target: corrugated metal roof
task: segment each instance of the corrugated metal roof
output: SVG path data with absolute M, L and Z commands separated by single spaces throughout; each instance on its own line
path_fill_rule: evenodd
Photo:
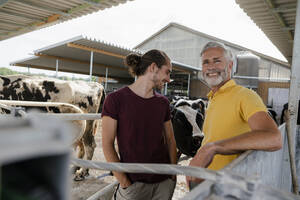
M 12 62 L 11 65 L 51 70 L 56 70 L 56 60 L 59 59 L 59 71 L 72 72 L 76 73 L 89 74 L 90 64 L 90 59 L 91 51 L 94 51 L 93 62 L 93 74 L 99 76 L 105 76 L 106 66 L 108 69 L 109 77 L 116 78 L 129 78 L 131 77 L 128 72 L 128 68 L 124 65 L 123 61 L 126 55 L 134 52 L 137 53 L 143 53 L 140 51 L 135 49 L 131 49 L 119 46 L 92 38 L 84 36 L 78 36 L 43 48 L 34 51 L 35 56 L 25 59 Z M 175 70 L 183 71 L 192 73 L 200 69 L 173 61 L 171 62 Z
M 236 0 L 236 2 L 244 11 L 256 24 L 266 35 L 285 57 L 291 64 L 293 49 L 293 45 L 295 26 L 297 0 Z
M 61 0 L 0 0 L 0 41 L 8 38 L 28 32 L 65 21 L 78 17 L 114 6 L 118 5 L 118 4 L 127 2 L 129 0 L 67 0 L 69 1 Z

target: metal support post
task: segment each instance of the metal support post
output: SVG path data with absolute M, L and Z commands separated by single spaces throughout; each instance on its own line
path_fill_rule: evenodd
M 291 140 L 289 145 L 291 149 L 291 151 L 290 158 L 295 155 L 295 144 L 296 136 L 298 109 L 298 105 L 300 93 L 300 38 L 300 4 L 298 1 L 296 18 L 295 25 L 295 32 L 294 36 L 293 53 L 292 61 L 291 74 L 291 78 L 289 94 L 289 105 L 288 109 L 290 114 L 290 119 L 287 125 L 288 126 L 290 127 L 290 136 Z M 291 168 L 292 174 L 294 193 L 298 194 L 297 176 L 292 173 L 295 173 L 295 163 L 292 163 L 293 162 L 295 162 L 295 160 L 291 159 Z
M 57 78 L 58 77 L 58 73 L 59 61 L 60 60 L 56 59 L 56 73 L 55 77 Z
M 92 81 L 92 77 L 93 63 L 93 51 L 91 51 L 90 58 L 90 78 L 89 76 L 90 82 Z
M 30 74 L 30 66 L 26 67 L 28 68 L 28 74 Z
M 164 91 L 164 95 L 167 95 L 168 83 L 165 83 Z
M 105 92 L 107 88 L 108 74 L 108 68 L 106 67 L 105 81 Z
M 188 82 L 187 93 L 188 98 L 190 94 L 190 74 L 188 74 Z

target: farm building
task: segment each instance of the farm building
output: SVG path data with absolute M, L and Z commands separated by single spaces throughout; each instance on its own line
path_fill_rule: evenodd
M 136 46 L 135 48 L 145 51 L 154 48 L 164 50 L 170 57 L 170 58 L 184 64 L 198 68 L 200 73 L 174 73 L 172 74 L 174 81 L 167 86 L 170 88 L 169 92 L 173 90 L 184 96 L 186 94 L 189 87 L 190 89 L 189 96 L 194 97 L 205 97 L 209 90 L 205 84 L 201 81 L 202 77 L 201 72 L 201 63 L 200 54 L 201 50 L 206 43 L 210 41 L 215 41 L 224 43 L 236 55 L 242 54 L 245 52 L 250 52 L 259 57 L 259 61 L 258 65 L 239 67 L 233 75 L 233 76 L 237 83 L 254 90 L 262 97 L 265 104 L 275 107 L 278 113 L 282 110 L 282 105 L 288 101 L 288 93 L 290 74 L 290 64 L 263 54 L 212 36 L 203 33 L 177 23 L 171 23 L 166 26 Z M 279 93 L 282 94 L 280 98 L 277 98 Z M 280 88 L 279 90 L 268 88 Z

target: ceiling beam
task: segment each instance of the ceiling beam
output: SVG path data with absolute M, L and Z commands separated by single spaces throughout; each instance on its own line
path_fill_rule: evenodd
M 36 56 L 49 58 L 53 59 L 57 59 L 66 61 L 78 63 L 83 64 L 85 64 L 89 66 L 90 64 L 90 62 L 88 61 L 83 61 L 70 58 L 63 57 L 57 56 L 48 55 L 44 54 L 33 54 Z M 97 63 L 93 63 L 94 66 L 105 67 L 103 68 L 109 67 L 107 68 L 112 68 L 125 71 L 128 71 L 128 68 L 124 67 L 115 66 L 111 66 Z
M 88 47 L 85 46 L 72 43 L 68 43 L 67 46 L 72 48 L 76 48 L 88 51 L 91 51 L 102 54 L 115 57 L 123 59 L 127 56 L 125 56 L 118 54 L 113 53 L 98 49 L 94 48 Z M 185 72 L 189 72 L 193 70 L 188 70 L 182 69 L 176 66 L 173 66 L 173 68 L 179 71 Z
M 283 28 L 287 27 L 287 26 L 280 13 L 273 12 L 274 17 L 275 17 L 281 26 Z M 271 10 L 275 8 L 275 6 L 273 0 L 264 0 L 264 1 L 271 11 L 273 11 Z M 288 37 L 291 40 L 293 40 L 293 36 L 291 32 L 292 31 L 287 31 Z
M 39 69 L 55 71 L 57 69 L 53 67 L 52 68 L 50 67 L 38 65 L 32 65 L 16 63 L 12 65 L 14 66 L 27 67 Z M 59 69 L 59 71 L 63 72 L 78 73 L 82 74 L 89 75 L 89 72 L 82 71 L 76 70 L 77 71 L 66 69 Z M 105 76 L 105 73 L 102 74 L 102 73 L 93 72 L 93 76 Z M 121 77 L 113 76 L 109 76 L 109 78 L 120 79 L 127 79 L 127 77 Z
M 36 3 L 26 0 L 15 0 L 19 3 L 20 3 L 24 5 L 28 5 L 32 7 L 34 7 L 38 9 L 41 9 L 46 11 L 51 12 L 55 14 L 59 14 L 63 16 L 69 16 L 69 14 L 60 10 L 53 8 L 48 7 L 40 4 Z
M 286 31 L 296 30 L 295 29 L 295 27 L 290 27 L 292 26 L 288 27 L 282 27 L 281 30 Z
M 117 54 L 110 52 L 109 52 L 102 50 L 94 48 L 89 47 L 82 45 L 72 43 L 68 43 L 67 46 L 73 48 L 75 48 L 87 51 L 91 51 L 102 54 L 115 57 L 123 59 L 127 56 L 119 55 L 121 54 Z
M 278 8 L 274 8 L 270 10 L 275 13 L 290 12 L 295 12 L 296 10 L 296 8 L 286 7 L 276 7 Z
M 59 14 L 55 14 L 50 16 L 45 20 L 47 21 L 39 22 L 35 23 L 35 26 L 40 26 L 50 23 L 54 22 L 58 20 L 60 20 L 58 19 L 62 16 Z

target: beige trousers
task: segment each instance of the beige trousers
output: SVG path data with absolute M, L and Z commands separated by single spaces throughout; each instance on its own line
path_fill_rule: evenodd
M 158 183 L 150 184 L 140 182 L 136 182 L 125 189 L 123 189 L 119 186 L 117 187 L 113 197 L 112 200 L 171 200 L 173 195 L 174 190 L 176 185 L 176 182 L 171 179 L 166 180 Z

